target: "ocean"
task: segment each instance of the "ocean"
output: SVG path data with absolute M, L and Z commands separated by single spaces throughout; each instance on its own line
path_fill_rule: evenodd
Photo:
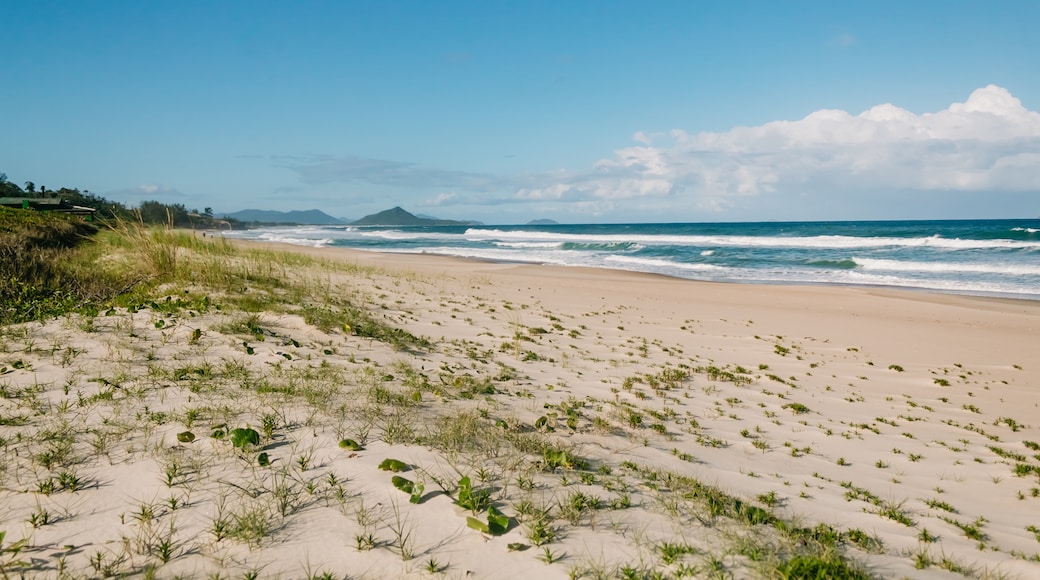
M 890 221 L 717 223 L 398 227 L 320 226 L 270 227 L 224 233 L 228 237 L 323 247 L 328 246 L 387 252 L 435 254 L 502 261 L 606 268 L 646 272 L 697 280 L 744 283 L 846 285 L 924 289 L 938 292 L 1040 300 L 1040 219 L 1009 220 Z

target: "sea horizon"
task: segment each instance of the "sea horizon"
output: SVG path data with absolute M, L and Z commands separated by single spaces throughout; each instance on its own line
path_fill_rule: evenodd
M 996 219 L 783 221 L 753 222 L 693 222 L 609 224 L 497 224 L 434 226 L 269 226 L 224 233 L 227 237 L 317 247 L 340 247 L 381 252 L 434 254 L 494 261 L 592 267 L 660 274 L 680 278 L 716 282 L 827 285 L 904 288 L 947 293 L 1040 300 L 1040 218 L 1006 218 Z

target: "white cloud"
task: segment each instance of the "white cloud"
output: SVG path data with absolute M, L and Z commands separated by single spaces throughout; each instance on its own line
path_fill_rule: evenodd
M 443 193 L 438 195 L 424 204 L 426 206 L 432 207 L 444 205 L 449 205 L 458 200 L 458 196 L 456 192 L 450 192 L 448 193 Z
M 782 120 L 720 132 L 638 131 L 632 135 L 632 144 L 585 168 L 511 174 L 486 173 L 428 167 L 416 163 L 348 156 L 273 157 L 274 164 L 296 172 L 304 189 L 317 187 L 339 200 L 374 202 L 390 197 L 427 207 L 454 208 L 463 213 L 479 207 L 494 208 L 495 215 L 511 212 L 565 213 L 626 219 L 830 218 L 931 216 L 978 216 L 980 208 L 991 215 L 1035 215 L 1040 184 L 1040 113 L 1029 110 L 1005 89 L 992 84 L 974 91 L 967 99 L 936 112 L 916 113 L 887 102 L 857 113 L 825 108 L 797 120 Z M 998 208 L 998 197 L 1010 204 Z
M 726 132 L 690 134 L 674 129 L 660 146 L 643 131 L 632 136 L 640 144 L 615 151 L 613 156 L 595 163 L 591 171 L 538 187 L 521 188 L 515 196 L 520 200 L 620 200 L 638 198 L 680 198 L 684 206 L 721 210 L 758 196 L 782 196 L 830 191 L 868 194 L 878 191 L 961 191 L 1020 192 L 1037 191 L 1040 174 L 1040 113 L 1028 110 L 1004 88 L 992 85 L 974 91 L 964 103 L 955 103 L 945 110 L 919 115 L 891 104 L 881 104 L 856 115 L 840 110 L 819 110 L 798 121 L 776 121 L 753 127 L 738 127 Z

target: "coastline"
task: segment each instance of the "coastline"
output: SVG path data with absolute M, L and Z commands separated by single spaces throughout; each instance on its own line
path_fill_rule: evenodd
M 309 227 L 260 229 L 232 236 L 241 239 L 400 253 L 427 253 L 517 263 L 595 267 L 656 273 L 686 279 L 734 283 L 844 286 L 909 289 L 952 294 L 1039 300 L 1040 269 L 1032 257 L 1040 246 L 1034 229 L 1014 220 L 967 220 L 959 221 L 863 222 L 801 222 L 782 227 L 772 223 L 592 225 L 573 225 L 544 228 L 529 226 L 492 226 L 477 228 L 335 228 Z
M 986 328 L 998 328 L 996 336 L 980 336 L 970 342 L 936 329 L 921 332 L 934 334 L 934 339 L 968 357 L 977 352 L 983 358 L 1002 352 L 1027 361 L 1033 356 L 1030 339 L 1040 332 L 1040 301 L 1018 298 L 945 293 L 914 288 L 717 282 L 694 280 L 653 273 L 575 266 L 503 262 L 441 255 L 385 252 L 337 247 L 314 248 L 283 243 L 230 240 L 237 244 L 276 248 L 283 251 L 337 259 L 360 265 L 435 275 L 495 275 L 511 280 L 518 288 L 526 280 L 550 280 L 560 283 L 570 282 L 567 287 L 573 290 L 589 290 L 582 285 L 614 284 L 612 290 L 623 293 L 616 298 L 618 303 L 636 304 L 654 287 L 677 305 L 689 300 L 721 309 L 736 318 L 735 310 L 744 309 L 762 316 L 780 308 L 789 312 L 813 312 L 813 320 L 786 320 L 782 334 L 793 334 L 802 325 L 818 329 L 817 333 L 837 332 L 845 340 L 852 341 L 863 332 L 859 329 L 843 330 L 849 322 L 861 318 L 875 316 L 892 322 L 958 324 L 986 333 Z M 961 313 L 990 312 L 1003 319 L 991 321 L 985 317 L 963 318 Z M 1001 344 L 995 351 L 976 347 L 985 338 L 984 344 Z M 821 323 L 821 310 L 834 317 Z
M 5 415 L 20 420 L 0 427 L 12 455 L 0 475 L 0 530 L 28 539 L 38 574 L 55 573 L 59 554 L 70 568 L 88 574 L 96 554 L 138 573 L 153 565 L 161 576 L 223 573 L 295 578 L 325 571 L 336 577 L 548 577 L 707 574 L 715 568 L 738 577 L 775 577 L 778 566 L 832 535 L 831 545 L 875 576 L 938 578 L 996 575 L 1027 578 L 1040 574 L 1040 540 L 1032 530 L 1040 494 L 1039 368 L 1034 361 L 1040 302 L 884 289 L 702 282 L 644 273 L 228 240 L 252 276 L 232 292 L 269 287 L 291 298 L 249 311 L 122 309 L 89 320 L 79 316 L 4 330 L 1 339 Z M 382 323 L 425 339 L 419 346 L 397 347 L 354 328 L 314 318 L 349 301 Z M 460 507 L 460 475 L 487 492 L 509 522 L 500 535 L 471 528 L 466 517 L 489 517 Z M 78 489 L 61 488 L 61 472 L 39 462 L 62 424 L 75 425 Z M 259 446 L 244 453 L 210 431 L 250 425 L 263 432 Z M 301 310 L 279 279 L 317 291 L 310 310 Z M 392 477 L 426 485 L 412 504 Z M 389 457 L 407 464 L 398 475 L 378 468 Z M 247 517 L 261 518 L 264 527 L 241 527 Z M 338 444 L 346 438 L 362 442 L 354 452 Z M 40 398 L 51 412 L 29 414 Z M 177 440 L 186 429 L 196 433 L 193 443 Z M 269 455 L 270 466 L 257 465 L 259 451 Z

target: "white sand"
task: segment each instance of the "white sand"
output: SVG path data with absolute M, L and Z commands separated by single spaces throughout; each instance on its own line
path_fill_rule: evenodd
M 1040 524 L 1040 453 L 1023 442 L 1040 442 L 1040 303 L 871 289 L 709 284 L 615 271 L 477 262 L 436 257 L 283 247 L 377 269 L 355 276 L 329 270 L 319 275 L 333 292 L 350 294 L 392 324 L 433 341 L 430 350 L 409 353 L 335 329 L 326 334 L 291 314 L 262 313 L 263 342 L 230 328 L 243 313 L 161 314 L 152 308 L 97 317 L 90 326 L 80 316 L 4 330 L 0 340 L 1 434 L 6 460 L 0 470 L 0 531 L 7 531 L 5 545 L 24 537 L 28 545 L 19 555 L 0 554 L 0 565 L 42 576 L 141 573 L 153 565 L 158 576 L 301 577 L 330 571 L 334 577 L 562 578 L 572 574 L 617 576 L 625 565 L 642 573 L 706 575 L 713 561 L 738 578 L 755 574 L 756 565 L 732 546 L 741 529 L 695 512 L 694 504 L 628 468 L 624 462 L 689 476 L 810 528 L 819 523 L 862 531 L 884 542 L 878 554 L 849 546 L 849 553 L 879 576 L 916 578 L 995 574 L 1040 578 L 1040 536 L 1026 528 Z M 579 472 L 534 470 L 519 451 L 439 451 L 422 444 L 387 444 L 404 427 L 423 437 L 439 420 L 468 409 L 488 433 L 497 418 L 529 430 L 542 415 L 557 427 L 549 436 L 604 470 L 583 481 Z M 464 511 L 433 480 L 442 480 L 452 493 L 461 474 L 487 489 L 506 515 L 517 517 L 520 501 L 551 506 L 571 503 L 576 491 L 608 502 L 628 498 L 629 508 L 585 510 L 570 521 L 555 509 L 556 541 L 534 547 L 525 522 L 496 537 L 468 528 Z M 274 417 L 274 430 L 261 444 L 274 462 L 268 468 L 209 434 L 214 425 L 261 427 L 263 415 Z M 261 514 L 271 528 L 254 542 L 213 533 L 221 514 L 230 522 Z M 400 476 L 426 483 L 426 497 L 413 505 L 378 465 L 390 457 L 414 467 Z M 466 399 L 454 396 L 461 376 L 491 381 L 498 393 Z M 408 409 L 373 405 L 374 388 L 406 398 L 419 389 L 423 400 Z M 650 385 L 665 370 L 688 370 L 688 378 L 667 391 Z M 660 543 L 687 543 L 697 552 L 665 563 Z M 747 385 L 711 377 L 704 369 L 740 370 Z M 46 455 L 67 439 L 70 459 L 47 466 Z M 364 441 L 365 449 L 352 454 L 336 446 L 344 436 Z M 74 472 L 82 481 L 74 492 L 59 483 L 61 471 Z M 566 408 L 578 408 L 574 432 L 566 426 Z M 176 433 L 191 429 L 197 440 L 179 444 Z M 358 550 L 358 539 L 370 534 L 375 546 Z M 777 536 L 761 525 L 760 543 Z M 1016 477 L 1015 464 L 1036 468 Z M 546 564 L 546 547 L 560 561 Z M 285 395 L 290 386 L 311 394 Z

